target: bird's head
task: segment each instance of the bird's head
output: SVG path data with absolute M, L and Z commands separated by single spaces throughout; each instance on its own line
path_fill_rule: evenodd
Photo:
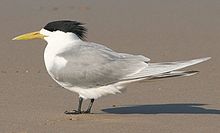
M 84 24 L 76 21 L 65 20 L 62 20 L 58 21 L 54 21 L 49 23 L 43 28 L 39 31 L 29 33 L 18 36 L 12 39 L 15 40 L 24 40 L 39 39 L 43 39 L 47 41 L 51 39 L 57 39 L 62 38 L 60 39 L 67 37 L 75 37 L 79 39 L 84 40 L 86 39 L 86 35 L 87 29 L 82 25 Z

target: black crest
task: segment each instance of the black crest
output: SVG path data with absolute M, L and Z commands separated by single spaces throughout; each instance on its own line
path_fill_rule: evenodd
M 65 32 L 71 32 L 76 34 L 80 39 L 85 40 L 86 36 L 85 34 L 87 33 L 87 29 L 83 26 L 85 24 L 75 21 L 65 20 L 61 20 L 59 21 L 54 21 L 47 24 L 47 25 L 43 28 L 49 31 L 55 31 L 59 30 Z

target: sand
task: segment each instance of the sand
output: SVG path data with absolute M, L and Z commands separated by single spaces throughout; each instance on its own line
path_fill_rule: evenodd
M 14 1 L 2 0 L 0 6 L 0 16 L 1 20 L 0 27 L 1 31 L 0 38 L 0 133 L 71 133 L 75 132 L 80 133 L 120 133 L 124 132 L 131 133 L 215 133 L 220 132 L 220 105 L 219 101 L 220 91 L 220 62 L 219 58 L 220 40 L 220 19 L 219 15 L 220 9 L 220 1 L 216 0 L 186 0 L 182 1 L 168 0 L 143 0 L 135 1 L 131 0 L 107 1 L 98 0 L 90 1 L 59 0 L 37 1 L 24 0 Z M 189 77 L 168 79 L 151 82 L 144 82 L 132 84 L 128 87 L 126 92 L 118 95 L 111 95 L 101 98 L 96 101 L 92 110 L 94 114 L 88 115 L 65 115 L 63 112 L 77 107 L 79 97 L 75 94 L 58 86 L 48 75 L 45 69 L 43 59 L 43 52 L 46 44 L 43 40 L 23 41 L 12 41 L 11 39 L 17 35 L 28 32 L 39 30 L 48 22 L 60 19 L 66 19 L 77 20 L 85 23 L 88 30 L 88 40 L 103 44 L 117 51 L 135 54 L 142 54 L 150 58 L 152 62 L 181 60 L 212 56 L 211 60 L 201 64 L 186 69 L 191 70 L 200 70 L 199 74 Z

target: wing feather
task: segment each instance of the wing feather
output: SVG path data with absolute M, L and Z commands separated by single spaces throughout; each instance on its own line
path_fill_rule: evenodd
M 56 56 L 63 58 L 67 61 L 66 65 L 61 68 L 57 69 L 55 68 L 51 70 L 55 77 L 57 81 L 67 83 L 73 86 L 88 88 L 92 88 L 100 86 L 103 86 L 118 82 L 120 81 L 137 79 L 146 78 L 150 76 L 157 75 L 173 71 L 205 61 L 211 58 L 210 57 L 198 59 L 186 61 L 171 62 L 157 63 L 147 63 L 151 60 L 141 55 L 134 55 L 122 53 L 117 53 L 106 47 L 95 43 L 91 43 L 87 42 L 86 44 L 76 45 L 72 48 L 67 51 L 66 49 L 64 53 L 60 53 Z
M 113 51 L 103 46 L 96 45 L 92 44 L 88 45 L 81 45 L 77 46 L 69 51 L 65 51 L 65 53 L 61 53 L 57 56 L 64 58 L 67 62 L 65 66 L 58 70 L 54 70 L 56 74 L 55 77 L 58 77 L 58 81 L 62 82 L 66 82 L 79 87 L 83 87 L 90 88 L 94 87 L 107 85 L 121 80 L 140 71 L 145 68 L 149 64 L 145 63 L 150 60 L 149 59 L 139 55 L 134 55 L 119 53 Z

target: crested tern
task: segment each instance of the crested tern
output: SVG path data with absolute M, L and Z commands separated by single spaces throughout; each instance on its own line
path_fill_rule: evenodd
M 47 43 L 44 53 L 44 60 L 47 71 L 54 81 L 55 81 L 64 88 L 79 94 L 79 102 L 78 109 L 64 112 L 67 114 L 74 114 L 91 113 L 91 110 L 94 100 L 104 95 L 120 93 L 123 88 L 129 83 L 142 80 L 150 80 L 164 78 L 183 76 L 191 76 L 199 71 L 180 71 L 178 70 L 210 59 L 210 57 L 196 59 L 192 60 L 171 62 L 151 63 L 149 58 L 141 55 L 135 55 L 124 53 L 118 53 L 103 45 L 86 41 L 86 36 L 87 30 L 81 22 L 66 20 L 60 20 L 48 23 L 46 26 L 39 31 L 25 34 L 16 37 L 12 40 L 44 39 Z M 81 110 L 83 99 L 91 99 L 90 103 L 86 112 Z

